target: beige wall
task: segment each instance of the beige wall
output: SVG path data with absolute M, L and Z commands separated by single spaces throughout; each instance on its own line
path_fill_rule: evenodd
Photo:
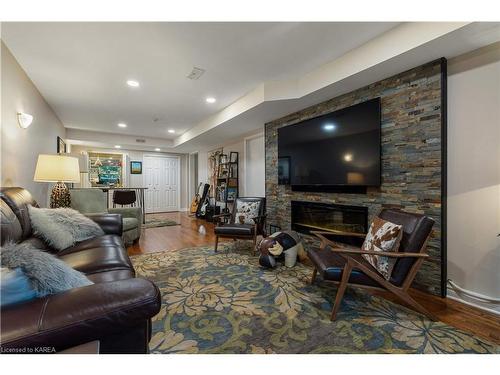
M 456 58 L 449 61 L 448 76 L 448 248 L 448 278 L 467 290 L 500 299 L 500 237 L 496 237 L 500 232 L 500 42 L 492 45 Z M 500 312 L 500 306 L 496 305 L 496 309 Z
M 28 189 L 42 206 L 46 206 L 48 201 L 48 183 L 38 183 L 33 181 L 34 172 L 38 155 L 42 153 L 56 154 L 56 136 L 65 137 L 65 130 L 61 122 L 7 48 L 2 42 L 1 47 L 1 186 L 21 186 Z M 19 127 L 17 121 L 17 112 L 25 112 L 33 115 L 34 119 L 30 127 L 26 130 Z
M 83 151 L 91 152 L 90 151 L 104 152 L 126 154 L 130 157 L 130 161 L 143 161 L 144 154 L 153 155 L 157 154 L 164 155 L 174 155 L 180 157 L 180 209 L 182 210 L 187 209 L 191 199 L 188 195 L 188 155 L 186 154 L 167 153 L 155 152 L 147 152 L 122 149 L 119 150 L 115 149 L 110 149 L 73 145 L 71 148 L 71 154 L 77 154 Z M 132 174 L 128 174 L 129 187 L 140 187 L 144 186 L 143 181 L 143 174 L 139 175 Z

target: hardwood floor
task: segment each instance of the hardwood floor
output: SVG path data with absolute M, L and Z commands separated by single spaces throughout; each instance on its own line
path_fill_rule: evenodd
M 215 237 L 213 233 L 214 224 L 191 217 L 185 212 L 174 212 L 172 213 L 157 214 L 153 216 L 177 221 L 181 225 L 145 229 L 138 243 L 128 248 L 129 254 L 131 255 L 162 251 L 171 251 L 203 245 L 214 245 Z M 409 294 L 442 321 L 448 324 L 493 342 L 500 344 L 500 317 L 447 298 L 443 299 L 439 297 L 430 295 L 417 290 L 412 290 Z M 374 291 L 374 293 L 399 303 L 392 294 L 382 291 Z M 206 226 L 206 234 L 200 234 L 198 230 L 200 225 Z
M 128 248 L 129 255 L 163 251 L 169 251 L 204 245 L 214 245 L 215 240 L 213 223 L 211 223 L 191 217 L 185 212 L 171 212 L 173 213 L 152 214 L 147 216 L 152 216 L 157 218 L 173 220 L 181 224 L 180 225 L 154 228 L 148 228 L 144 229 L 139 242 Z M 206 228 L 206 234 L 202 234 L 198 232 L 200 224 Z

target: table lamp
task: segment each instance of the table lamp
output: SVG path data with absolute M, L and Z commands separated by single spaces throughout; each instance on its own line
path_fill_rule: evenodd
M 65 184 L 65 182 L 80 182 L 79 163 L 78 158 L 60 155 L 39 154 L 34 177 L 34 181 L 39 182 L 55 182 L 50 198 L 50 208 L 69 207 L 71 203 L 71 199 L 69 190 Z

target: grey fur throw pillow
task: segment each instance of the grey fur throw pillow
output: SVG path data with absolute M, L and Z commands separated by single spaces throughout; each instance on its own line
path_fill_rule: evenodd
M 0 250 L 1 263 L 3 267 L 7 267 L 12 269 L 20 267 L 29 279 L 33 287 L 37 292 L 37 296 L 40 297 L 65 291 L 73 288 L 85 286 L 93 284 L 83 273 L 75 270 L 59 259 L 48 253 L 33 247 L 28 243 L 23 243 L 17 244 L 10 242 L 3 245 Z
M 40 237 L 48 243 L 53 248 L 57 250 L 62 250 L 74 245 L 76 243 L 105 234 L 98 224 L 77 211 L 69 208 L 58 208 L 54 209 L 42 208 L 36 208 L 32 206 L 28 206 L 29 214 L 34 233 L 35 235 Z

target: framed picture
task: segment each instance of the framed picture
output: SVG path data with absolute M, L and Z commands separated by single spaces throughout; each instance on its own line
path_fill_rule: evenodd
M 142 174 L 142 162 L 140 161 L 131 161 L 130 164 L 130 173 L 133 174 Z
M 57 139 L 57 152 L 58 154 L 62 154 L 67 152 L 66 144 L 62 138 L 58 136 Z

